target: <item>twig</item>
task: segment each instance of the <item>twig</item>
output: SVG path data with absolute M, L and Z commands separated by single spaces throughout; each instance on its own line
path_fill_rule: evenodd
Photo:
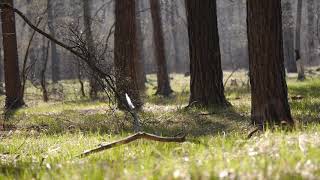
M 234 69 L 230 75 L 228 77 L 224 83 L 224 86 L 225 88 L 229 80 L 238 69 L 238 67 L 234 68 Z
M 109 149 L 122 145 L 130 143 L 139 139 L 144 139 L 161 142 L 184 142 L 186 137 L 186 135 L 184 135 L 180 137 L 163 137 L 143 132 L 139 132 L 124 139 L 110 143 L 105 145 L 101 145 L 101 146 L 94 149 L 88 150 L 87 150 L 83 153 L 77 156 L 79 158 L 87 157 L 88 156 L 92 154 L 96 153 Z
M 261 131 L 261 127 L 258 127 L 256 128 L 249 133 L 247 137 L 247 139 L 251 139 L 252 136 L 258 132 Z

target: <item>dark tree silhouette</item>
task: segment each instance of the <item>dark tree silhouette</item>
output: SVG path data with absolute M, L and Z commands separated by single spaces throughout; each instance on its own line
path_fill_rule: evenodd
M 4 61 L 5 83 L 6 96 L 5 107 L 8 109 L 16 109 L 20 107 L 25 104 L 24 103 L 21 88 L 21 84 L 19 72 L 17 45 L 16 33 L 15 18 L 14 12 L 10 9 L 6 8 L 1 9 L 2 30 L 3 42 Z M 2 3 L 8 4 L 13 7 L 13 0 L 3 0 Z
M 114 37 L 115 35 L 115 57 L 114 61 L 116 74 L 116 87 L 122 102 L 126 102 L 125 97 L 125 92 L 130 96 L 132 100 L 134 105 L 138 108 L 142 106 L 142 102 L 140 98 L 139 90 L 137 82 L 137 77 L 135 60 L 136 46 L 136 18 L 135 1 L 127 0 L 116 0 L 115 3 L 115 14 L 116 18 L 115 31 Z M 119 108 L 124 109 L 123 103 L 119 102 L 118 104 Z
M 199 105 L 207 107 L 210 106 L 225 106 L 229 104 L 224 96 L 223 77 L 221 66 L 221 56 L 220 51 L 218 30 L 217 21 L 216 0 L 186 0 L 186 5 L 188 25 L 190 57 L 190 72 L 191 76 L 190 93 L 191 91 L 190 100 L 190 104 L 195 102 Z
M 281 1 L 277 0 L 260 1 L 254 0 L 248 0 L 248 7 L 247 11 L 248 19 L 248 34 L 249 56 L 250 79 L 252 95 L 252 109 L 251 114 L 253 123 L 261 127 L 267 124 L 272 125 L 285 123 L 291 126 L 295 123 L 292 118 L 288 101 L 287 88 L 285 77 L 284 60 L 282 38 L 282 26 Z

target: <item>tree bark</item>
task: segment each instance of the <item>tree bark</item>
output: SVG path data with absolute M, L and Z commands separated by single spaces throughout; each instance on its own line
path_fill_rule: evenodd
M 37 75 L 36 69 L 37 71 L 36 66 L 36 60 L 37 56 L 36 58 L 35 48 L 31 45 L 29 49 L 29 54 L 28 52 L 29 60 L 29 64 L 32 68 L 31 72 L 30 77 L 29 77 L 31 81 L 33 81 L 37 78 L 36 73 Z M 33 18 L 32 17 L 32 0 L 27 0 L 28 5 L 27 8 L 27 14 L 26 14 L 29 19 Z M 29 36 L 33 36 L 32 35 L 34 32 L 34 30 L 30 29 L 29 32 Z
M 83 11 L 84 15 L 83 16 L 84 20 L 85 36 L 89 55 L 88 59 L 91 61 L 95 61 L 93 57 L 94 55 L 95 48 L 94 47 L 94 43 L 91 26 L 92 26 L 91 15 L 91 10 L 90 6 L 91 0 L 83 0 Z M 93 74 L 94 73 L 90 70 L 88 70 L 92 73 L 89 73 L 90 96 L 91 99 L 97 99 L 98 97 L 99 85 Z
M 313 0 L 309 0 L 307 1 L 308 5 L 307 7 L 308 11 L 308 31 L 307 39 L 308 41 L 308 45 L 307 50 L 308 48 L 307 59 L 310 64 L 311 63 L 316 59 L 314 59 L 315 49 L 315 43 L 314 39 L 315 39 L 314 33 L 315 29 L 315 1 Z
M 170 86 L 170 81 L 168 73 L 166 58 L 164 44 L 164 39 L 163 34 L 162 23 L 160 7 L 160 0 L 150 0 L 151 12 L 153 28 L 153 37 L 155 45 L 155 56 L 157 67 L 157 86 L 158 84 L 156 95 L 168 96 L 173 92 Z
M 281 2 L 283 2 L 282 9 L 284 10 L 282 11 L 283 17 L 283 40 L 284 52 L 285 64 L 289 73 L 297 73 L 297 65 L 295 60 L 294 51 L 294 20 L 293 15 L 292 4 L 291 0 L 286 0 Z
M 56 44 L 52 42 L 51 43 L 51 52 L 52 70 L 52 81 L 55 85 L 60 79 L 60 59 L 57 50 Z M 54 14 L 54 1 L 52 0 L 47 0 L 47 4 L 48 22 L 48 26 L 50 34 L 54 39 L 56 35 L 55 33 L 54 20 L 55 19 Z
M 1 11 L 2 28 L 3 42 L 4 48 L 3 46 L 4 56 L 4 64 L 5 82 L 6 98 L 5 105 L 6 109 L 16 109 L 24 105 L 24 103 L 21 92 L 21 85 L 18 60 L 17 44 L 16 31 L 15 20 L 15 16 L 13 10 L 4 7 Z M 3 0 L 2 3 L 8 4 L 13 7 L 13 0 Z
M 216 2 L 215 0 L 186 0 L 186 5 L 188 26 L 190 57 L 190 72 L 191 76 L 190 93 L 190 104 L 195 103 L 201 106 L 207 107 L 212 106 L 226 106 L 229 104 L 224 96 L 223 77 L 221 66 L 221 55 L 220 51 L 218 30 Z
M 178 34 L 176 22 L 175 19 L 177 15 L 178 17 L 178 7 L 176 3 L 177 3 L 176 1 L 172 1 L 171 3 L 170 14 L 170 24 L 172 31 L 173 44 L 174 52 L 174 68 L 177 73 L 181 73 L 185 71 L 183 71 L 183 67 L 182 63 L 184 62 L 181 62 L 180 57 L 181 52 L 179 46 L 178 38 L 177 36 Z
M 3 71 L 4 70 L 3 67 L 4 69 L 3 65 L 2 50 L 2 42 L 0 45 L 0 94 L 3 95 L 4 93 L 3 78 L 4 80 Z M 0 29 L 0 33 L 2 34 L 2 32 Z
M 125 97 L 125 93 L 127 93 L 131 99 L 133 103 L 136 108 L 140 108 L 142 106 L 142 102 L 140 98 L 139 90 L 137 82 L 137 77 L 135 60 L 136 46 L 136 18 L 135 1 L 129 0 L 116 0 L 115 3 L 115 14 L 116 18 L 115 31 L 115 57 L 114 61 L 116 74 L 116 87 L 122 102 L 118 102 L 118 107 L 121 109 L 125 109 L 124 104 L 122 104 L 126 102 Z
M 254 0 L 248 0 L 248 10 L 247 8 L 248 24 L 249 63 L 251 90 L 252 96 L 251 104 L 252 104 L 251 116 L 253 124 L 263 127 L 267 124 L 271 125 L 285 123 L 288 125 L 293 126 L 294 122 L 292 118 L 288 101 L 287 88 L 285 77 L 284 60 L 282 38 L 282 24 L 281 1 L 277 0 L 260 1 Z
M 301 42 L 301 26 L 302 12 L 302 8 L 303 4 L 302 0 L 298 0 L 297 7 L 297 11 L 296 28 L 296 36 L 295 47 L 295 51 L 297 51 L 300 55 L 301 53 L 301 46 L 300 48 Z M 304 68 L 303 59 L 301 58 L 299 59 L 298 60 L 296 56 L 297 63 L 298 75 L 298 80 L 303 80 L 305 79 Z
M 146 79 L 146 75 L 144 67 L 144 63 L 143 46 L 144 39 L 143 35 L 142 24 L 142 18 L 140 10 L 142 10 L 142 4 L 141 0 L 137 0 L 136 3 L 136 15 L 137 13 L 136 20 L 136 39 L 137 37 L 136 44 L 136 53 L 135 62 L 137 69 L 136 68 L 137 77 L 137 81 L 139 89 L 141 92 L 145 91 L 146 87 L 145 85 Z

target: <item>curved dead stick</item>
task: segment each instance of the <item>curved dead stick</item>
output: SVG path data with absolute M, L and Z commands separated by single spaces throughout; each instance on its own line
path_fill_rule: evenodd
M 77 157 L 81 158 L 86 157 L 94 153 L 96 153 L 109 149 L 125 144 L 127 144 L 139 139 L 144 139 L 161 142 L 184 142 L 186 137 L 186 135 L 184 135 L 180 137 L 163 137 L 143 132 L 139 132 L 124 139 L 110 143 L 105 145 L 101 145 L 101 146 L 94 149 L 88 150 L 77 156 Z

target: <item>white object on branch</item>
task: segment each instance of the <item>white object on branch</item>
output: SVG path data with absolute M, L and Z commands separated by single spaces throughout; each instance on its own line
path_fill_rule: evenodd
M 125 97 L 126 95 L 126 100 L 130 109 L 132 110 L 136 108 L 135 107 L 132 102 L 130 98 L 126 92 Z

